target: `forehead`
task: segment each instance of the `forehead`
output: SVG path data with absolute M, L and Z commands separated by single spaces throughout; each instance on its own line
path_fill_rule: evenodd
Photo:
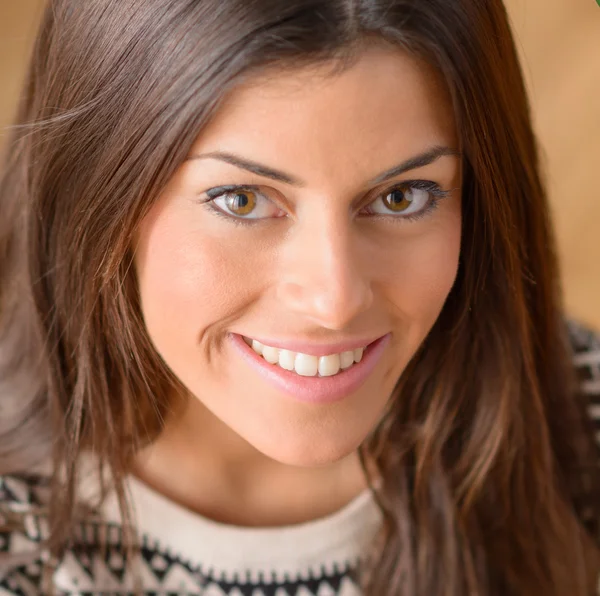
M 386 166 L 411 157 L 436 145 L 447 145 L 459 149 L 451 102 L 446 87 L 437 71 L 421 60 L 399 49 L 375 46 L 364 50 L 348 68 L 335 74 L 323 67 L 309 67 L 298 70 L 271 70 L 246 82 L 231 92 L 214 118 L 198 138 L 194 147 L 194 152 L 217 151 L 230 151 L 294 173 L 299 177 L 317 182 L 334 179 L 351 183 L 353 177 L 369 176 Z

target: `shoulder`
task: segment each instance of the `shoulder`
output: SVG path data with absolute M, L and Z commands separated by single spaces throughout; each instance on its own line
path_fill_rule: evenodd
M 39 594 L 44 556 L 41 542 L 47 537 L 47 529 L 39 513 L 48 489 L 48 480 L 41 476 L 20 474 L 0 476 L 0 594 Z
M 46 495 L 49 489 L 49 478 L 38 474 L 16 474 L 10 475 L 0 476 L 0 507 L 15 510 L 22 510 L 42 505 L 45 500 L 44 496 Z
M 596 393 L 600 392 L 600 332 L 570 318 L 567 322 L 568 335 L 573 352 L 574 363 L 580 372 L 580 377 L 582 381 L 582 390 L 588 393 Z
M 568 320 L 567 324 L 569 339 L 571 345 L 573 362 L 577 372 L 579 383 L 579 392 L 586 398 L 589 415 L 593 422 L 597 440 L 600 444 L 600 332 L 573 320 Z

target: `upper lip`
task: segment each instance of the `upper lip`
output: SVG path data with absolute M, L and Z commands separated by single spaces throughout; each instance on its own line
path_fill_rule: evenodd
M 271 339 L 263 337 L 244 335 L 243 337 L 257 341 L 264 345 L 267 345 L 276 348 L 289 350 L 295 352 L 300 352 L 308 355 L 319 356 L 324 356 L 343 352 L 365 347 L 384 336 L 379 336 L 367 338 L 352 338 L 341 341 L 329 343 L 318 343 L 307 340 L 295 339 Z

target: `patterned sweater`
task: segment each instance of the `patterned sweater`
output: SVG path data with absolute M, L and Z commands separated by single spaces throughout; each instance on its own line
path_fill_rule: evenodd
M 337 513 L 312 522 L 279 528 L 242 528 L 217 523 L 181 507 L 134 478 L 130 478 L 128 483 L 141 542 L 142 561 L 139 569 L 145 594 L 190 594 L 206 596 L 360 596 L 360 591 L 351 577 L 381 524 L 381 515 L 370 492 L 365 492 Z M 131 574 L 124 566 L 120 517 L 115 498 L 109 498 L 102 507 L 103 518 L 108 521 L 107 548 L 104 554 L 97 548 L 101 524 L 93 518 L 77 527 L 76 548 L 70 549 L 54 570 L 53 579 L 58 595 L 130 594 L 134 586 Z M 46 556 L 43 550 L 28 560 L 7 565 L 3 560 L 6 554 L 27 553 L 38 547 L 48 532 L 44 522 L 32 513 L 26 515 L 25 529 L 0 533 L 0 596 L 40 595 L 42 564 Z M 582 390 L 589 398 L 589 410 L 600 444 L 600 337 L 571 321 L 569 327 L 575 363 L 579 370 Z M 0 478 L 0 503 L 12 511 L 28 512 L 41 503 L 45 484 L 42 476 L 20 475 Z

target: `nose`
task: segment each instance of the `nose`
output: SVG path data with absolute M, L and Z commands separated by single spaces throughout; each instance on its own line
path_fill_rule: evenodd
M 331 222 L 331 218 L 321 217 L 322 221 L 293 231 L 287 239 L 278 268 L 277 299 L 286 311 L 300 315 L 325 328 L 336 330 L 346 330 L 355 318 L 371 306 L 373 298 L 372 289 L 367 267 L 361 255 L 350 222 Z

